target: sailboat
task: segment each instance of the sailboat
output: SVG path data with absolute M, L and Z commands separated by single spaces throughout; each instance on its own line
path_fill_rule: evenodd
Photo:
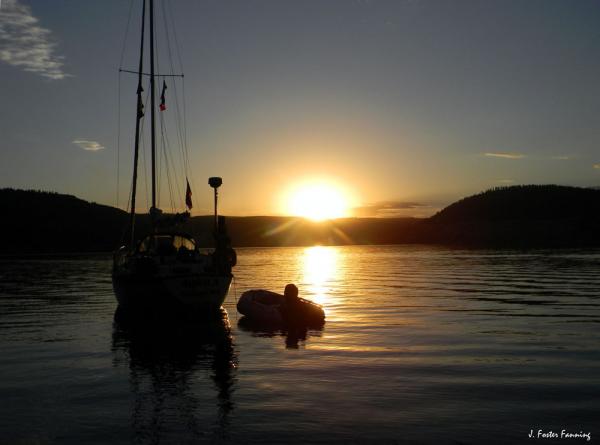
M 215 246 L 213 250 L 202 253 L 192 237 L 175 229 L 177 223 L 189 216 L 189 211 L 166 218 L 157 206 L 156 139 L 156 100 L 155 81 L 158 76 L 155 72 L 154 59 L 154 0 L 143 0 L 142 9 L 140 56 L 138 70 L 132 72 L 138 75 L 137 94 L 137 112 L 135 130 L 134 157 L 129 228 L 130 238 L 128 244 L 121 247 L 114 253 L 112 275 L 113 289 L 121 309 L 134 313 L 146 313 L 146 309 L 157 310 L 161 313 L 172 310 L 181 314 L 203 314 L 218 313 L 230 287 L 233 278 L 232 269 L 236 263 L 236 255 L 226 231 L 225 218 L 218 215 L 218 189 L 222 184 L 221 177 L 211 177 L 208 182 L 214 191 L 214 232 Z M 142 92 L 144 77 L 150 79 L 152 204 L 149 211 L 151 229 L 149 233 L 140 239 L 136 238 L 136 201 L 138 161 L 141 135 L 141 122 L 144 115 Z M 150 73 L 144 73 L 144 58 L 146 11 L 147 3 L 149 7 L 149 41 Z M 191 189 L 186 178 L 186 205 L 191 209 Z M 160 109 L 164 110 L 164 87 Z

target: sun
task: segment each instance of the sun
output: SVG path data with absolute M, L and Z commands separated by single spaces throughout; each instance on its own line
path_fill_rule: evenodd
M 288 202 L 288 214 L 303 217 L 315 221 L 320 221 L 348 216 L 350 205 L 345 193 L 338 187 L 332 184 L 320 182 L 299 185 L 289 193 Z

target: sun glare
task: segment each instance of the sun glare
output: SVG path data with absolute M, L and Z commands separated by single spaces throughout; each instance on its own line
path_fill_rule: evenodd
M 349 210 L 349 203 L 344 193 L 336 187 L 330 184 L 322 183 L 313 183 L 300 186 L 291 192 L 288 199 L 288 213 L 292 215 L 307 218 L 316 221 L 343 217 L 348 216 Z
M 331 281 L 340 280 L 338 266 L 338 250 L 334 247 L 313 246 L 305 249 L 303 257 L 303 269 L 304 275 L 303 280 L 307 285 L 307 290 L 313 295 L 312 300 L 320 304 L 325 304 L 331 291 Z

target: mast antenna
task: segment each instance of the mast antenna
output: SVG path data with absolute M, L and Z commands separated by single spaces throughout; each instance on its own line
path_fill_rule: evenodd
M 208 182 L 210 186 L 214 189 L 214 220 L 215 234 L 218 234 L 219 225 L 218 222 L 218 189 L 222 184 L 222 177 L 210 177 Z

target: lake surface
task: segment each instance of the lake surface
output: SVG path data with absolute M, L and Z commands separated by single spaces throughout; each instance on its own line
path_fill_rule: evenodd
M 239 249 L 236 277 L 225 305 L 229 317 L 207 326 L 133 328 L 114 321 L 116 306 L 110 279 L 111 256 L 0 258 L 0 444 L 201 443 L 595 443 L 600 437 L 600 250 L 565 251 L 466 251 L 427 247 L 377 246 Z M 281 292 L 287 282 L 297 283 L 303 296 L 323 304 L 328 317 L 323 329 L 305 332 L 261 332 L 246 325 L 234 308 L 238 296 L 249 288 L 267 288 Z M 563 429 L 568 433 L 591 433 L 591 439 L 528 439 L 529 431 L 560 434 Z

